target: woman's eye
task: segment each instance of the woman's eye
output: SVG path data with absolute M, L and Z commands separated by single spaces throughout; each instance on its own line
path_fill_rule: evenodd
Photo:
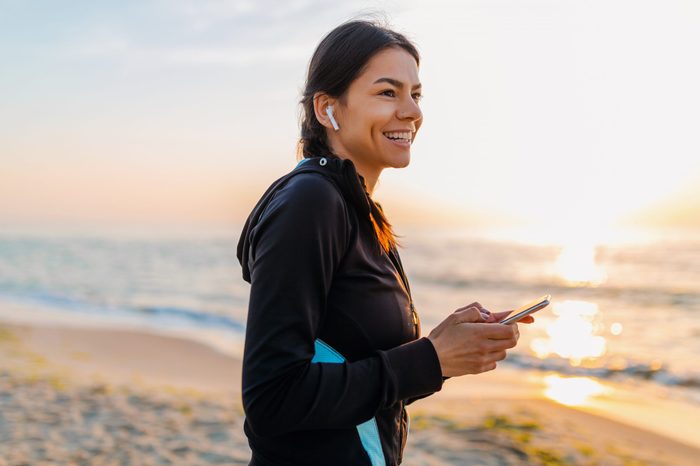
M 383 90 L 380 95 L 386 95 L 390 97 L 395 97 L 397 93 L 393 90 Z M 413 99 L 417 102 L 421 100 L 424 96 L 420 93 L 415 93 L 413 94 L 412 95 Z

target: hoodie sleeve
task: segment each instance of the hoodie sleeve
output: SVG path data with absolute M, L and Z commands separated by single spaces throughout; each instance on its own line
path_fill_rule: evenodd
M 250 231 L 250 253 L 251 287 L 243 361 L 242 396 L 247 420 L 256 435 L 271 436 L 299 430 L 353 427 L 373 417 L 377 411 L 404 399 L 434 392 L 441 388 L 442 379 L 437 355 L 431 342 L 424 337 L 385 351 L 378 350 L 366 359 L 340 363 L 310 363 L 314 353 L 314 343 L 324 318 L 326 300 L 334 274 L 349 243 L 349 218 L 343 198 L 330 181 L 314 174 L 299 174 L 279 190 L 267 206 L 259 221 Z
M 408 398 L 405 402 L 406 405 L 409 405 L 418 400 L 421 399 L 425 398 L 434 394 L 435 392 L 425 394 L 414 397 Z M 442 381 L 443 385 L 445 381 L 451 377 L 447 377 L 443 376 Z

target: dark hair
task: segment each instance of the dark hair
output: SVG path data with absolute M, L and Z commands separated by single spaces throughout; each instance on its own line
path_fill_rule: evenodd
M 314 108 L 314 94 L 322 92 L 344 103 L 345 93 L 355 79 L 363 72 L 371 58 L 377 53 L 389 47 L 399 47 L 410 53 L 419 65 L 420 57 L 415 46 L 403 35 L 373 21 L 365 20 L 350 20 L 338 26 L 325 36 L 316 49 L 310 61 L 307 78 L 300 103 L 302 107 L 300 140 L 298 146 L 297 159 L 326 155 L 338 157 L 330 147 L 325 128 L 316 118 Z M 387 252 L 398 244 L 395 234 L 380 205 L 372 200 L 366 190 L 363 177 L 358 173 L 370 206 L 370 219 L 380 245 Z

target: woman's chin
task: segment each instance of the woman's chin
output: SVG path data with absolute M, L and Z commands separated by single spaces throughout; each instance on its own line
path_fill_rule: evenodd
M 408 166 L 410 162 L 410 149 L 406 149 L 397 153 L 398 152 L 386 153 L 382 154 L 381 158 L 386 169 L 387 168 L 404 168 Z
M 399 157 L 394 157 L 393 160 L 392 168 L 403 168 L 407 167 L 410 163 L 410 152 L 407 152 L 406 154 Z

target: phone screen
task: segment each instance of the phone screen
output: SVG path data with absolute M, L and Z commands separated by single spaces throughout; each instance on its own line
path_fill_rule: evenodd
M 515 310 L 514 314 L 499 322 L 502 324 L 507 324 L 511 323 L 516 322 L 524 317 L 533 313 L 549 305 L 551 299 L 551 295 L 547 294 Z

